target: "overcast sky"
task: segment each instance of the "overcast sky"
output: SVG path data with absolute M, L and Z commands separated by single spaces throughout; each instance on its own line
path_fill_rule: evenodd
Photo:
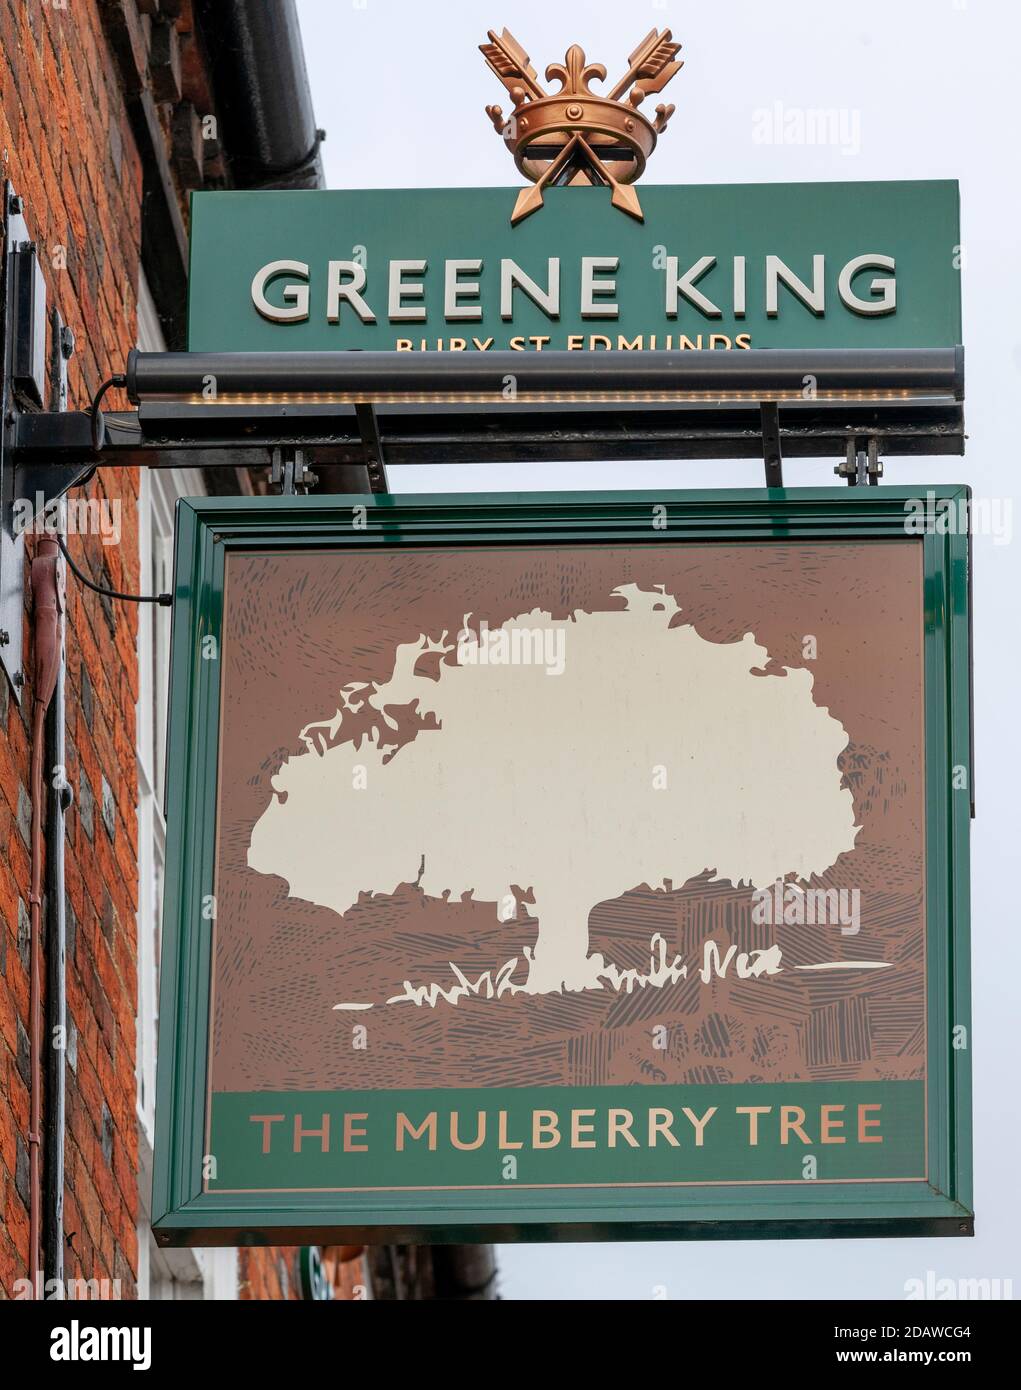
M 1013 0 L 721 0 L 712 5 L 627 0 L 505 0 L 485 7 L 463 0 L 299 0 L 317 120 L 329 132 L 323 158 L 331 188 L 513 185 L 519 178 L 483 111 L 488 102 L 509 103 L 476 48 L 488 27 L 509 27 L 541 70 L 575 42 L 613 71 L 651 27 L 671 27 L 687 63 L 666 94 L 678 110 L 651 163 L 644 183 L 687 183 L 958 178 L 962 194 L 969 448 L 965 459 L 887 461 L 890 483 L 970 482 L 979 497 L 1015 502 L 1021 398 L 1017 72 L 1021 7 Z M 1019 859 L 1018 610 L 1021 593 L 1017 543 L 997 544 L 987 535 L 975 544 L 977 810 L 972 839 L 976 1202 L 975 1240 L 731 1242 L 500 1247 L 504 1298 L 900 1298 L 913 1278 L 1010 1278 L 1021 1295 L 1018 1231 L 1018 991 L 1021 915 L 1009 877 Z M 618 464 L 391 469 L 393 492 L 605 488 L 624 484 Z M 844 114 L 846 140 L 833 146 L 764 145 L 754 140 L 755 112 L 780 101 L 785 108 L 835 108 Z M 628 466 L 627 485 L 652 488 L 761 484 L 761 464 L 660 463 Z M 785 463 L 787 486 L 834 484 L 830 460 Z

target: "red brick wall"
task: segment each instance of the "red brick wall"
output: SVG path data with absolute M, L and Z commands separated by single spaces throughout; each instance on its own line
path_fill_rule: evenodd
M 137 612 L 133 605 L 106 601 L 69 578 L 67 611 L 67 777 L 74 791 L 66 851 L 69 1027 L 65 1215 L 65 1278 L 119 1281 L 121 1296 L 134 1297 L 138 1264 L 138 1143 L 135 1113 L 136 913 L 138 901 L 135 734 Z M 39 247 L 50 298 L 77 337 L 69 372 L 69 407 L 83 409 L 105 377 L 122 368 L 136 337 L 136 301 L 140 255 L 142 170 L 96 0 L 0 0 L 0 173 L 23 199 L 29 231 Z M 30 678 L 19 709 L 0 674 L 0 1298 L 11 1297 L 28 1261 L 28 1052 L 29 727 L 32 693 Z M 139 591 L 136 472 L 107 469 L 89 485 L 88 496 L 120 501 L 121 541 L 105 547 L 98 536 L 68 538 L 74 559 L 100 584 Z M 241 1252 L 241 1295 L 253 1298 L 298 1297 L 296 1251 L 273 1248 Z M 191 35 L 191 5 L 185 3 L 177 26 L 183 40 L 184 102 L 192 119 L 213 101 Z M 175 108 L 167 104 L 160 113 L 184 211 L 189 186 L 203 171 L 185 168 L 172 141 Z M 341 1266 L 337 1292 L 360 1281 L 361 1262 Z M 31 673 L 31 624 L 25 623 L 25 672 Z M 213 160 L 204 173 L 220 178 L 223 167 Z M 114 391 L 104 403 L 115 408 L 125 403 Z
M 240 1293 L 243 1299 L 260 1300 L 296 1299 L 300 1297 L 297 1251 L 283 1247 L 261 1249 L 245 1249 L 240 1251 L 239 1268 Z
M 284 1247 L 241 1250 L 239 1264 L 240 1295 L 243 1299 L 258 1300 L 297 1299 L 301 1297 L 297 1249 Z M 339 1256 L 347 1251 L 342 1247 L 325 1247 L 322 1252 L 327 1275 L 332 1276 L 335 1299 L 348 1301 L 365 1299 L 366 1274 L 363 1256 L 342 1261 Z
M 67 618 L 67 775 L 76 799 L 69 816 L 67 849 L 69 1049 L 66 1160 L 66 1277 L 120 1280 L 124 1296 L 132 1294 L 137 1267 L 137 1134 L 135 1116 L 135 1063 L 137 846 L 134 706 L 137 697 L 136 616 L 130 605 L 109 603 L 70 580 Z M 102 379 L 122 365 L 135 337 L 140 233 L 141 170 L 95 4 L 82 0 L 0 0 L 0 170 L 23 198 L 30 232 L 39 245 L 50 296 L 76 334 L 77 349 L 69 368 L 70 405 L 82 409 Z M 30 681 L 20 710 L 0 677 L 0 1096 L 0 1295 L 10 1297 L 13 1281 L 27 1273 L 28 975 L 27 907 L 30 865 L 27 841 Z M 90 493 L 121 500 L 121 543 L 104 547 L 97 535 L 70 539 L 72 554 L 97 580 L 127 590 L 138 590 L 137 478 L 131 471 L 107 469 L 90 486 Z M 30 626 L 26 625 L 26 673 L 32 672 Z

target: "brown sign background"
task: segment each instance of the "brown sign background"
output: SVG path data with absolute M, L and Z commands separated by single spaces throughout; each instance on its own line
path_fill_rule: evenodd
M 664 540 L 645 546 L 422 551 L 229 553 L 224 621 L 211 1081 L 214 1091 L 922 1078 L 925 1066 L 925 1002 L 922 546 L 912 541 L 676 545 Z M 302 751 L 298 730 L 336 707 L 339 688 L 353 681 L 385 681 L 397 646 L 426 633 L 457 632 L 467 611 L 486 618 L 490 627 L 539 607 L 556 617 L 624 607 L 610 592 L 621 583 L 666 587 L 703 639 L 729 644 L 749 632 L 770 651 L 773 669 L 811 665 L 815 703 L 827 707 L 850 735 L 839 765 L 861 827 L 855 847 L 814 883 L 861 890 L 862 925 L 856 937 L 826 927 L 826 959 L 882 959 L 895 967 L 882 971 L 801 973 L 792 967 L 819 961 L 818 927 L 753 924 L 750 892 L 701 876 L 671 890 L 638 889 L 596 906 L 589 919 L 590 947 L 622 967 L 648 967 L 649 939 L 656 930 L 689 962 L 689 978 L 667 988 L 529 995 L 373 1010 L 370 1047 L 353 1052 L 350 1027 L 367 1019 L 333 1011 L 338 999 L 396 995 L 405 980 L 450 979 L 451 960 L 471 976 L 497 968 L 537 935 L 534 920 L 499 921 L 495 903 L 428 898 L 411 882 L 389 895 L 366 895 L 344 915 L 288 896 L 284 880 L 250 870 L 245 862 L 252 829 L 273 797 L 270 780 L 286 757 Z M 708 937 L 743 950 L 779 943 L 787 969 L 780 975 L 702 983 L 695 968 Z M 650 1030 L 667 1026 L 669 1047 L 650 1051 Z M 819 655 L 809 663 L 802 655 L 805 634 L 819 636 Z

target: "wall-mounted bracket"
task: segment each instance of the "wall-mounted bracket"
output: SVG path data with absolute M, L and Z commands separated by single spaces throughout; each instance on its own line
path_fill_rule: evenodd
M 103 413 L 97 456 L 88 412 L 20 415 L 14 447 L 19 473 L 60 467 L 49 485 L 63 491 L 99 462 L 104 467 L 268 467 L 278 449 L 302 450 L 312 468 L 369 468 L 371 489 L 385 492 L 389 467 L 519 462 L 758 459 L 771 485 L 781 485 L 783 457 L 829 461 L 852 446 L 857 479 L 857 452 L 874 440 L 872 470 L 863 464 L 864 481 L 880 477 L 879 456 L 960 454 L 964 451 L 963 349 L 830 351 L 825 367 L 831 394 L 804 399 L 800 387 L 808 363 L 819 373 L 821 354 L 794 351 L 647 353 L 486 353 L 486 361 L 467 364 L 443 353 L 131 354 L 128 375 L 137 410 Z M 514 369 L 522 399 L 508 402 L 497 391 L 503 373 Z M 207 401 L 196 386 L 210 373 L 219 382 L 220 400 Z
M 25 678 L 23 667 L 24 587 L 25 555 L 23 528 L 24 512 L 16 486 L 12 452 L 21 413 L 46 401 L 46 293 L 36 250 L 31 241 L 21 201 L 8 181 L 3 186 L 2 263 L 0 267 L 0 364 L 3 378 L 0 387 L 0 663 L 19 702 Z
M 957 349 L 751 350 L 733 353 L 486 353 L 466 361 L 463 354 L 386 352 L 129 354 L 125 376 L 133 411 L 104 411 L 95 423 L 90 413 L 16 408 L 5 417 L 6 441 L 17 497 L 41 497 L 43 507 L 101 467 L 271 468 L 276 485 L 289 494 L 312 486 L 309 468 L 336 473 L 366 469 L 372 492 L 386 492 L 388 467 L 528 462 L 758 459 L 769 488 L 783 487 L 783 459 L 843 460 L 835 471 L 853 485 L 875 485 L 883 474 L 879 456 L 963 454 L 964 354 Z M 503 399 L 500 383 L 509 370 L 518 378 L 519 398 Z M 827 388 L 807 398 L 800 387 L 809 368 Z M 200 387 L 208 375 L 218 380 L 219 397 L 207 400 Z
M 87 478 L 94 468 L 93 464 L 80 464 L 71 470 L 43 456 L 28 463 L 17 463 L 11 471 L 22 520 L 30 509 L 32 517 L 55 521 L 58 515 L 57 505 L 69 489 Z M 17 423 L 23 429 L 25 419 L 45 420 L 66 412 L 68 400 L 68 363 L 75 350 L 74 332 L 64 324 L 59 310 L 55 306 L 50 315 L 50 383 L 49 388 L 50 412 L 22 415 Z
M 43 452 L 26 464 L 17 462 L 17 442 L 26 419 L 63 419 L 68 405 L 68 363 L 75 349 L 74 335 L 55 307 L 47 317 L 47 291 L 36 245 L 30 238 L 22 201 L 9 182 L 4 184 L 2 196 L 2 264 L 0 268 L 0 483 L 0 659 L 15 696 L 20 701 L 24 683 L 25 531 L 40 519 L 56 522 L 57 516 L 52 504 L 95 466 L 79 462 L 70 470 Z M 49 321 L 50 357 L 47 361 L 47 325 Z

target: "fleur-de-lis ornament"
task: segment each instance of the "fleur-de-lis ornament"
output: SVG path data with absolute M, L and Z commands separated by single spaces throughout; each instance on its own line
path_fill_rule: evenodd
M 580 46 L 572 45 L 567 51 L 564 64 L 554 63 L 548 65 L 545 75 L 547 81 L 559 80 L 561 84 L 561 94 L 584 96 L 592 95 L 589 86 L 591 80 L 606 81 L 606 68 L 601 64 L 587 64 L 584 52 Z
M 542 206 L 544 188 L 570 185 L 609 186 L 612 204 L 640 221 L 644 218 L 634 186 L 675 108 L 660 102 L 652 122 L 637 110 L 648 95 L 660 92 L 684 64 L 675 58 L 681 46 L 673 41 L 669 30 L 652 30 L 629 56 L 627 71 L 605 96 L 592 92 L 591 82 L 605 82 L 607 69 L 600 63 L 588 63 L 581 46 L 571 45 L 563 63 L 550 63 L 544 75 L 548 82 L 559 81 L 561 90 L 550 95 L 541 87 L 527 53 L 506 29 L 499 36 L 492 30 L 479 50 L 511 96 L 514 108 L 506 118 L 500 105 L 486 106 L 486 114 L 511 148 L 517 167 L 533 184 L 519 194 L 510 220 L 515 224 Z

